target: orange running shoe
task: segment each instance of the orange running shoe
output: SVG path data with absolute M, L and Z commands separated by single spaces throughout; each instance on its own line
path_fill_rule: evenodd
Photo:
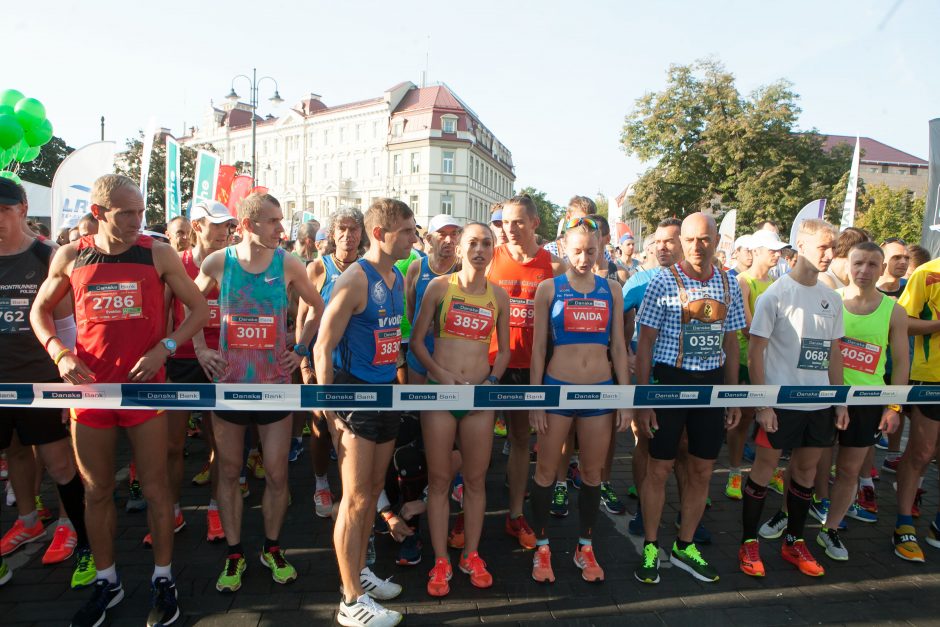
M 449 533 L 447 541 L 448 546 L 453 549 L 463 549 L 465 545 L 464 520 L 464 512 L 457 513 L 458 514 L 453 527 Z
M 740 570 L 748 575 L 756 577 L 763 577 L 766 575 L 764 566 L 760 557 L 759 546 L 759 542 L 755 539 L 745 541 L 741 546 L 738 554 Z
M 534 532 L 528 524 L 523 514 L 517 518 L 513 519 L 507 514 L 505 526 L 505 530 L 508 535 L 516 538 L 521 546 L 526 549 L 534 549 L 536 546 L 536 537 Z
M 480 588 L 488 588 L 492 586 L 493 582 L 493 576 L 487 571 L 485 563 L 476 551 L 465 556 L 462 556 L 459 562 L 459 569 L 464 573 L 469 575 L 471 584 L 475 587 Z
M 174 524 L 174 533 L 178 533 L 187 525 L 181 511 L 176 517 Z M 152 547 L 152 535 L 149 531 L 145 536 L 142 542 L 145 547 L 150 548 Z
M 45 538 L 45 529 L 41 521 L 37 519 L 36 524 L 31 527 L 26 527 L 20 519 L 17 519 L 10 530 L 0 540 L 0 556 L 6 556 L 13 552 L 23 545 Z
M 803 574 L 813 577 L 819 577 L 825 574 L 824 568 L 819 564 L 811 554 L 804 540 L 800 539 L 790 545 L 784 542 L 781 549 L 781 554 L 783 559 L 795 565 Z
M 553 583 L 555 579 L 551 563 L 551 552 L 547 543 L 538 547 L 534 555 L 533 559 L 532 578 L 536 581 L 542 583 Z
M 60 524 L 55 529 L 52 542 L 42 557 L 42 564 L 47 565 L 60 563 L 68 559 L 72 555 L 77 544 L 77 533 L 68 525 Z
M 604 571 L 598 564 L 591 545 L 583 545 L 579 543 L 574 555 L 574 563 L 581 571 L 582 579 L 589 582 L 602 582 L 604 579 Z
M 221 523 L 219 511 L 210 509 L 211 510 L 207 510 L 207 541 L 212 542 L 222 540 L 226 537 Z
M 429 573 L 429 580 L 427 586 L 428 595 L 436 597 L 442 597 L 447 595 L 450 591 L 448 582 L 452 577 L 452 568 L 448 558 L 436 558 L 435 564 Z

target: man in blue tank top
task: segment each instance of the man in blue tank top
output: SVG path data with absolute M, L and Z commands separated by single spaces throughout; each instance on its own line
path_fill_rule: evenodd
M 336 281 L 328 308 L 324 314 L 314 352 L 317 381 L 321 384 L 390 384 L 395 382 L 401 342 L 401 322 L 404 312 L 404 281 L 394 262 L 408 257 L 416 240 L 414 216 L 409 207 L 398 200 L 381 198 L 374 201 L 365 216 L 365 229 L 371 245 L 363 258 Z M 365 554 L 378 497 L 383 487 L 400 422 L 398 412 L 356 411 L 348 412 L 325 412 L 336 434 L 336 445 L 343 486 L 343 494 L 334 530 L 334 542 L 343 588 L 343 598 L 339 607 L 338 621 L 343 625 L 366 625 L 372 627 L 397 624 L 402 618 L 400 613 L 384 609 L 373 599 L 386 600 L 400 595 L 401 586 L 378 578 L 365 564 Z

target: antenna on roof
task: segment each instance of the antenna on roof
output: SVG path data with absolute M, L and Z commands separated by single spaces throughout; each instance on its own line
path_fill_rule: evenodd
M 425 69 L 422 73 L 422 88 L 427 87 L 427 80 L 429 73 L 430 44 L 430 34 L 427 37 L 426 62 Z

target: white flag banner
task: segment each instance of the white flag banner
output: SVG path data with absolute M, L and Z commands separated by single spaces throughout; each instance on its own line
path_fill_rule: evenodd
M 857 136 L 847 188 L 847 192 L 842 211 L 840 229 L 841 230 L 854 226 L 854 222 L 860 159 L 860 142 Z
M 719 236 L 720 234 L 718 250 L 725 250 L 726 258 L 730 260 L 735 239 L 736 229 L 736 217 L 737 213 L 734 208 L 725 214 L 719 227 Z
M 147 126 L 144 132 L 141 159 L 140 189 L 143 197 L 146 210 L 147 199 L 149 172 L 156 130 L 156 119 L 152 115 L 148 120 Z M 146 219 L 146 211 L 145 209 L 141 230 L 146 229 L 147 224 Z
M 53 236 L 57 236 L 59 229 L 75 227 L 83 215 L 90 211 L 90 193 L 93 182 L 100 176 L 114 172 L 114 158 L 117 147 L 114 141 L 103 141 L 89 144 L 73 152 L 64 159 L 54 175 L 52 186 L 52 210 L 51 221 Z
M 818 199 L 812 201 L 803 207 L 794 219 L 791 229 L 789 243 L 795 250 L 798 230 L 801 223 L 807 219 L 822 219 L 825 213 L 826 199 Z

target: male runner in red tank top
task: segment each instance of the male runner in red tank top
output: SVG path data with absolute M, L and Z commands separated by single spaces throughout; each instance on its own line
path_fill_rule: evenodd
M 92 211 L 98 221 L 99 231 L 61 248 L 52 261 L 47 280 L 41 286 L 31 313 L 31 322 L 37 337 L 52 357 L 64 379 L 72 384 L 164 382 L 164 361 L 208 321 L 208 305 L 187 274 L 175 250 L 139 233 L 146 205 L 134 180 L 120 175 L 105 175 L 96 180 L 91 191 Z M 148 504 L 148 515 L 153 532 L 155 568 L 152 581 L 154 591 L 148 624 L 172 624 L 181 616 L 171 569 L 173 542 L 173 512 L 167 474 L 167 425 L 165 413 L 153 410 L 73 409 L 73 441 L 80 469 L 86 481 L 86 522 L 98 577 L 92 598 L 72 619 L 72 625 L 98 625 L 105 619 L 106 610 L 123 600 L 123 590 L 114 564 L 115 507 L 113 499 L 117 426 L 126 428 Z M 74 352 L 55 336 L 53 310 L 62 299 L 74 299 L 78 333 Z M 169 337 L 165 337 L 164 285 L 191 310 L 191 315 Z

